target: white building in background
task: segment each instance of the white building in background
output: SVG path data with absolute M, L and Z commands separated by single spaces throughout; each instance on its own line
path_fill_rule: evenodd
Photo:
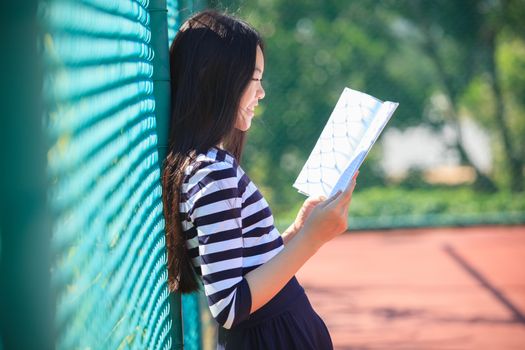
M 410 169 L 418 169 L 422 171 L 426 180 L 432 183 L 444 183 L 453 184 L 474 181 L 474 171 L 470 167 L 460 166 L 459 156 L 452 146 L 455 140 L 455 132 L 452 127 L 446 126 L 439 132 L 423 126 L 419 126 L 402 130 L 387 127 L 382 137 L 382 166 L 387 176 L 392 179 L 401 179 L 405 177 Z M 488 173 L 492 170 L 493 161 L 490 138 L 486 132 L 473 121 L 467 118 L 463 118 L 461 124 L 463 135 L 463 145 L 474 163 L 481 171 Z

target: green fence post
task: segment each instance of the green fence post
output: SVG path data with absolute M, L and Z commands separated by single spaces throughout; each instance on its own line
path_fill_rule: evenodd
M 152 35 L 151 40 L 151 46 L 154 51 L 153 68 L 153 76 L 155 103 L 155 111 L 157 128 L 159 163 L 161 168 L 167 153 L 168 143 L 169 110 L 170 88 L 169 57 L 166 0 L 150 0 L 148 7 L 150 15 L 150 26 Z M 182 316 L 181 296 L 180 293 L 170 293 L 170 305 L 172 324 L 172 349 L 183 349 Z
M 166 0 L 151 0 L 148 7 L 150 15 L 150 26 L 152 35 L 151 40 L 151 45 L 154 51 L 153 66 L 154 67 L 153 74 L 155 105 L 155 111 L 157 123 L 157 131 L 158 141 L 157 145 L 159 154 L 159 162 L 161 165 L 166 156 L 168 145 L 169 109 L 170 91 L 169 51 L 168 42 L 167 17 L 167 11 Z
M 5 36 L 0 45 L 2 56 L 1 60 L 0 107 L 1 124 L 0 139 L 0 161 L 1 165 L 0 180 L 0 349 L 54 349 L 54 340 L 52 329 L 53 301 L 50 289 L 50 241 L 51 231 L 50 218 L 46 201 L 46 142 L 43 131 L 41 100 L 42 76 L 40 57 L 37 46 L 39 34 L 37 15 L 38 0 L 19 2 L 2 2 L 0 9 L 0 27 Z

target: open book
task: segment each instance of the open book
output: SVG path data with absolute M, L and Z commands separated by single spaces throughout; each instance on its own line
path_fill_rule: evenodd
M 300 192 L 309 196 L 317 196 L 322 195 L 328 197 L 332 196 L 339 190 L 344 190 L 348 185 L 397 107 L 399 103 L 389 102 L 384 102 L 364 93 L 345 87 L 315 146 L 293 185 Z

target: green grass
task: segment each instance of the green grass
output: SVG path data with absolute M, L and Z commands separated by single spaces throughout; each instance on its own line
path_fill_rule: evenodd
M 370 229 L 427 226 L 456 226 L 485 224 L 514 224 L 525 223 L 525 193 L 514 193 L 506 192 L 488 193 L 478 192 L 468 187 L 436 187 L 420 189 L 408 189 L 401 187 L 375 187 L 356 191 L 352 200 L 349 216 L 349 229 Z M 275 217 L 278 228 L 283 229 L 294 220 L 296 214 L 302 203 L 298 203 L 291 209 Z

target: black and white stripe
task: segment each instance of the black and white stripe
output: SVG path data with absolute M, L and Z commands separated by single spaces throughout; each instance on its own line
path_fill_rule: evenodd
M 182 185 L 180 209 L 183 228 L 187 239 L 186 244 L 195 267 L 202 278 L 205 292 L 212 315 L 222 326 L 229 329 L 248 317 L 251 309 L 251 295 L 244 275 L 274 257 L 283 247 L 283 242 L 279 233 L 275 227 L 271 210 L 262 195 L 237 163 L 231 154 L 218 148 L 212 148 L 205 154 L 199 155 L 194 163 L 185 169 L 185 178 Z

